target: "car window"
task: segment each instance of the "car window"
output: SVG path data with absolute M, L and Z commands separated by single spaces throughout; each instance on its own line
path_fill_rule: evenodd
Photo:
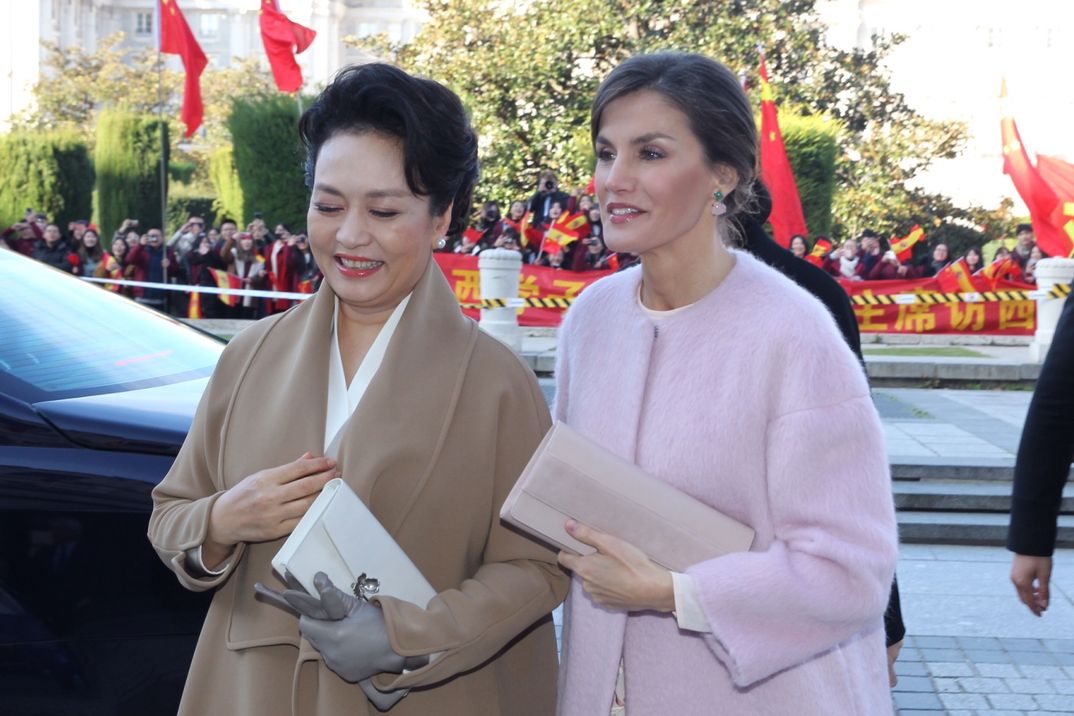
M 221 342 L 93 284 L 87 283 L 0 249 L 0 374 L 6 374 L 5 391 L 19 393 L 11 384 L 22 388 L 23 400 L 38 400 L 135 389 L 209 376 L 224 346 Z

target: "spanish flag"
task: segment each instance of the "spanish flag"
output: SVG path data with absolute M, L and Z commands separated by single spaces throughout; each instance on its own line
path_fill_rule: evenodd
M 201 319 L 202 315 L 200 299 L 200 293 L 197 291 L 193 291 L 189 293 L 188 312 L 188 319 Z
M 100 264 L 102 270 L 106 278 L 117 279 L 121 279 L 123 270 L 116 259 L 109 252 L 104 252 Z M 105 288 L 113 292 L 119 292 L 121 288 L 118 284 L 104 284 Z
M 588 223 L 586 217 L 581 214 L 562 214 L 549 228 L 542 242 L 540 252 L 555 255 L 580 238 L 583 229 Z
M 243 285 L 243 281 L 240 277 L 230 274 L 225 271 L 217 269 L 209 269 L 212 276 L 218 287 L 222 289 L 241 289 Z M 218 294 L 220 300 L 228 306 L 235 306 L 239 304 L 240 300 L 240 296 L 235 294 Z
M 532 221 L 532 214 L 529 212 L 525 212 L 520 223 L 521 227 L 519 231 L 521 246 L 526 248 L 531 242 L 538 243 L 542 241 L 544 234 L 540 229 L 534 227 Z
M 823 267 L 824 258 L 830 253 L 832 246 L 831 242 L 825 239 L 818 239 L 814 245 L 810 253 L 803 259 L 819 267 Z
M 968 265 L 964 257 L 949 264 L 936 274 L 935 279 L 939 285 L 941 291 L 945 293 L 955 293 L 959 292 L 972 293 L 978 290 L 971 276 Z
M 1017 262 L 1011 257 L 1007 257 L 994 260 L 990 265 L 980 270 L 977 274 L 986 280 L 990 290 L 995 290 L 1000 282 L 1004 280 L 1017 281 L 1021 279 L 1021 269 Z
M 905 263 L 911 259 L 913 247 L 924 238 L 924 233 L 919 225 L 915 225 L 907 236 L 901 238 L 893 237 L 891 241 L 891 249 L 900 263 Z

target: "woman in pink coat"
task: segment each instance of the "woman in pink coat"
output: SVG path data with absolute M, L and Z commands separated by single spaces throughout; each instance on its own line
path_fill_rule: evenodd
M 826 309 L 807 292 L 746 253 L 727 248 L 730 217 L 748 205 L 757 165 L 757 139 L 752 110 L 734 75 L 717 62 L 691 54 L 636 56 L 615 69 L 599 88 L 591 116 L 597 162 L 596 187 L 609 249 L 641 255 L 641 267 L 609 276 L 590 287 L 572 307 L 560 331 L 556 417 L 659 478 L 755 529 L 752 550 L 696 564 L 676 575 L 650 562 L 639 549 L 609 535 L 569 522 L 573 535 L 599 549 L 592 556 L 559 555 L 574 577 L 566 608 L 558 710 L 564 716 L 606 715 L 621 700 L 629 716 L 699 715 L 866 716 L 891 713 L 882 618 L 896 561 L 897 537 L 882 431 L 864 376 Z

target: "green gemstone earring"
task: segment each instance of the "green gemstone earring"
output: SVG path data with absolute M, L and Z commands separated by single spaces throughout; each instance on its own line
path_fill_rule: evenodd
M 723 200 L 725 195 L 722 191 L 716 190 L 713 195 L 714 202 L 712 208 L 712 214 L 715 216 L 721 216 L 727 213 L 727 207 Z

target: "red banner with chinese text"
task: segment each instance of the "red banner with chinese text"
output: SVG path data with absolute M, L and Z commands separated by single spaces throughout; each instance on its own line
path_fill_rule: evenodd
M 587 286 L 613 272 L 609 271 L 593 271 L 581 273 L 540 266 L 523 265 L 519 296 L 523 298 L 574 298 Z M 481 301 L 478 257 L 472 255 L 434 254 L 436 260 L 452 287 L 458 301 L 462 304 L 475 304 Z M 565 309 L 556 308 L 530 308 L 523 309 L 519 317 L 520 326 L 558 327 Z M 479 309 L 464 309 L 465 314 L 476 320 L 479 316 Z
M 854 305 L 860 332 L 865 333 L 944 333 L 1030 335 L 1035 331 L 1036 305 L 1034 300 L 962 302 L 931 304 L 871 305 Z M 939 287 L 933 278 L 907 281 L 839 281 L 851 296 L 873 296 L 940 291 Z M 1008 281 L 999 281 L 995 290 L 1033 290 L 1036 286 Z
M 1029 300 L 942 303 L 938 304 L 855 305 L 854 309 L 861 332 L 910 333 L 945 333 L 1031 335 L 1035 329 L 1035 301 Z M 520 289 L 521 298 L 574 298 L 587 286 L 612 272 L 606 271 L 580 273 L 546 267 L 523 265 Z M 433 254 L 448 280 L 460 304 L 475 304 L 481 301 L 478 257 L 473 255 Z M 850 296 L 876 296 L 941 291 L 934 278 L 904 281 L 839 281 Z M 519 321 L 522 326 L 558 326 L 565 310 L 560 308 L 527 308 L 522 310 Z M 1000 280 L 993 290 L 1034 290 L 1034 285 Z M 463 312 L 476 320 L 479 316 L 479 310 L 467 308 Z

